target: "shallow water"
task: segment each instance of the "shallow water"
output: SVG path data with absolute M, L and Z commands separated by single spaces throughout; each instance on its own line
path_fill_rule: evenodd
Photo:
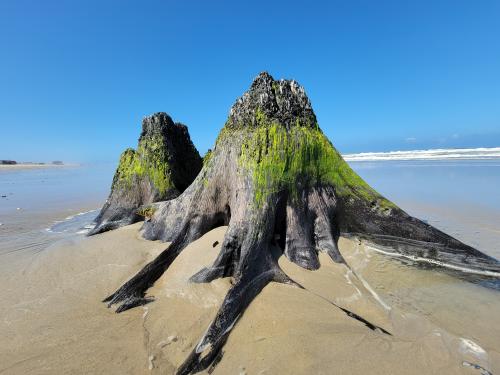
M 89 230 L 93 228 L 92 224 L 100 210 L 96 209 L 85 212 L 81 212 L 77 214 L 68 216 L 64 220 L 55 222 L 55 223 L 45 230 L 50 233 L 54 233 L 79 234 L 87 234 Z
M 0 254 L 11 253 L 18 251 L 26 251 L 35 253 L 42 250 L 59 239 L 78 233 L 83 234 L 86 228 L 94 218 L 98 209 L 106 199 L 113 175 L 115 166 L 111 164 L 59 167 L 28 169 L 0 169 Z
M 358 277 L 362 278 L 384 304 L 388 306 L 392 322 L 398 335 L 416 342 L 435 335 L 439 336 L 451 353 L 460 355 L 464 362 L 479 365 L 488 370 L 499 370 L 500 361 L 500 292 L 492 288 L 486 288 L 476 283 L 470 282 L 447 272 L 439 272 L 439 268 L 422 268 L 408 262 L 388 257 L 380 253 L 369 244 L 362 242 L 347 243 L 344 239 L 340 244 L 347 262 L 355 271 Z
M 18 208 L 32 212 L 55 212 L 61 210 L 76 209 L 91 204 L 97 204 L 106 198 L 113 176 L 115 165 L 111 164 L 90 165 L 26 169 L 0 169 L 0 195 L 7 197 L 0 199 L 0 214 L 4 218 L 9 214 L 15 214 Z
M 412 215 L 417 217 L 493 257 L 500 258 L 500 161 L 495 160 L 459 161 L 394 161 L 372 162 L 350 162 L 353 169 L 379 192 Z

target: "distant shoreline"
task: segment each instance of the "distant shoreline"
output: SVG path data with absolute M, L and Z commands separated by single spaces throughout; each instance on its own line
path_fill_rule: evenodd
M 19 163 L 15 164 L 0 164 L 0 170 L 6 170 L 27 169 L 33 169 L 54 168 L 75 167 L 80 166 L 77 164 L 46 164 L 26 163 Z

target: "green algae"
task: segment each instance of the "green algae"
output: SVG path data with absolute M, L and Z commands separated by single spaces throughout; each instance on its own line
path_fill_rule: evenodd
M 279 83 L 275 81 L 273 81 L 272 86 L 273 91 L 275 95 L 278 95 L 279 91 Z
M 202 161 L 203 165 L 204 166 L 208 164 L 212 157 L 213 153 L 211 149 L 209 149 L 203 157 Z
M 395 207 L 392 203 L 381 196 L 350 168 L 316 124 L 302 123 L 298 118 L 294 126 L 288 129 L 278 122 L 267 119 L 264 113 L 258 109 L 255 113 L 255 122 L 258 126 L 244 132 L 239 161 L 240 166 L 246 173 L 251 173 L 255 191 L 255 202 L 258 207 L 264 204 L 267 198 L 271 194 L 286 190 L 294 199 L 298 198 L 300 189 L 314 186 L 331 185 L 340 197 L 362 199 L 370 203 L 376 202 L 381 209 Z
M 148 177 L 153 185 L 158 191 L 162 195 L 174 187 L 171 178 L 171 172 L 168 163 L 169 155 L 165 145 L 160 136 L 154 136 L 140 140 L 137 151 L 129 148 L 122 153 L 113 183 L 123 187 L 131 187 L 140 178 Z
M 152 217 L 156 211 L 156 207 L 152 206 L 147 206 L 139 208 L 137 211 L 136 211 L 138 215 L 148 219 Z

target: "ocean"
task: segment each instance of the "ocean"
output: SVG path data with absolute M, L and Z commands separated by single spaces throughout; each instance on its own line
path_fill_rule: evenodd
M 60 239 L 70 236 L 83 235 L 97 214 L 100 207 L 107 197 L 116 165 L 106 164 L 56 167 L 17 168 L 2 167 L 0 173 L 0 254 L 19 252 L 38 252 Z

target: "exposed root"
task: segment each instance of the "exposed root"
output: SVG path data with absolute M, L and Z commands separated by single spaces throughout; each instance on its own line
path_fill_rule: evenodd
M 240 259 L 242 237 L 246 231 L 239 226 L 230 223 L 230 225 L 225 235 L 220 252 L 213 265 L 205 268 L 201 270 L 190 278 L 190 281 L 197 283 L 204 283 L 212 281 L 218 278 L 228 277 L 233 275 L 238 263 Z
M 130 308 L 144 304 L 140 303 L 146 300 L 144 297 L 145 293 L 164 272 L 170 265 L 181 251 L 180 247 L 173 243 L 155 259 L 147 265 L 133 277 L 122 286 L 114 293 L 103 300 L 103 302 L 107 302 L 109 307 L 115 304 L 120 304 L 116 311 L 117 313 L 122 312 Z
M 244 273 L 229 291 L 222 304 L 215 318 L 210 325 L 207 331 L 182 365 L 178 368 L 177 375 L 193 374 L 204 370 L 209 367 L 213 370 L 217 362 L 221 360 L 223 354 L 222 349 L 233 327 L 251 302 L 269 282 L 274 281 L 296 286 L 313 294 L 346 313 L 350 317 L 361 322 L 370 329 L 384 334 L 391 335 L 388 331 L 353 312 L 318 294 L 312 292 L 290 278 L 281 270 L 272 257 L 263 254 L 265 259 L 257 270 L 253 267 L 246 268 Z M 265 254 L 272 254 L 269 248 Z
M 349 237 L 358 237 L 374 245 L 379 251 L 388 255 L 392 254 L 396 256 L 419 262 L 427 267 L 443 267 L 448 269 L 452 272 L 460 272 L 460 277 L 474 281 L 474 275 L 479 275 L 497 277 L 500 275 L 500 264 L 497 260 L 482 253 L 476 254 L 477 250 L 464 248 L 468 245 L 447 244 L 447 245 L 437 242 L 430 242 L 411 239 L 388 235 L 377 235 L 362 233 L 351 234 L 351 233 L 344 234 Z
M 154 301 L 154 297 L 152 297 L 130 296 L 128 298 L 122 301 L 121 300 L 121 305 L 117 308 L 115 312 L 118 313 L 125 311 L 132 308 L 148 304 L 149 303 Z M 108 306 L 108 308 L 111 304 L 111 302 Z
M 221 349 L 225 343 L 232 329 L 244 311 L 251 302 L 269 282 L 273 281 L 274 273 L 271 269 L 255 275 L 250 273 L 246 274 L 240 279 L 235 284 L 229 291 L 222 304 L 215 318 L 204 335 L 189 356 L 177 371 L 178 375 L 192 374 L 206 369 L 220 353 Z
M 371 323 L 357 314 L 354 313 L 346 309 L 341 307 L 330 301 L 333 305 L 337 307 L 343 311 L 350 317 L 355 319 L 363 323 L 369 328 L 374 331 L 380 331 L 385 334 L 393 336 L 392 335 L 392 334 L 381 327 Z
M 500 262 L 472 247 L 467 245 L 424 222 L 410 216 L 399 208 L 395 207 L 382 213 L 378 210 L 368 206 L 365 202 L 355 200 L 351 202 L 341 202 L 340 206 L 339 225 L 342 235 L 359 237 L 384 248 L 390 253 L 399 254 L 412 258 L 423 258 L 432 260 L 438 267 L 440 263 L 453 265 L 459 267 L 480 271 L 500 272 Z
M 318 297 L 339 309 L 346 313 L 350 317 L 359 321 L 366 325 L 369 328 L 374 331 L 379 331 L 385 334 L 393 336 L 392 334 L 383 328 L 372 323 L 367 320 L 359 315 L 347 309 L 328 299 L 319 294 L 315 293 L 304 287 L 298 283 L 294 282 L 297 286 L 306 291 Z
M 215 318 L 204 335 L 183 364 L 179 368 L 177 374 L 181 375 L 192 374 L 207 369 L 216 359 L 220 360 L 222 356 L 222 348 L 225 343 L 230 332 L 249 304 L 269 282 L 274 281 L 306 289 L 293 280 L 280 269 L 277 263 L 278 254 L 270 244 L 271 232 L 264 230 L 258 231 L 254 228 L 272 228 L 271 222 L 279 222 L 279 218 L 274 219 L 275 215 L 280 215 L 280 209 L 272 209 L 280 206 L 276 205 L 273 208 L 269 208 L 256 217 L 251 226 L 237 226 L 243 231 L 236 231 L 231 222 L 226 234 L 221 251 L 213 266 L 203 269 L 190 279 L 195 282 L 210 282 L 214 277 L 234 276 L 236 281 L 225 298 Z M 356 314 L 319 295 L 315 294 L 329 303 L 345 312 L 348 316 L 363 323 L 369 328 L 386 334 L 390 333 Z M 308 250 L 315 253 L 316 249 L 312 247 Z M 287 213 L 291 211 L 287 208 Z
M 341 263 L 345 262 L 337 247 L 337 243 L 339 235 L 338 228 L 335 222 L 336 216 L 336 201 L 333 189 L 329 187 L 317 187 L 310 189 L 304 189 L 299 199 L 293 197 L 289 197 L 286 210 L 286 237 L 285 254 L 289 260 L 304 268 L 312 270 L 320 268 L 317 251 L 326 252 L 334 262 Z
M 327 253 L 334 262 L 339 263 L 345 263 L 345 262 L 338 248 L 337 243 L 339 235 L 338 225 L 336 221 L 338 215 L 337 208 L 337 199 L 335 198 L 334 189 L 330 187 L 321 187 L 312 190 L 309 196 L 310 205 L 313 209 L 315 214 L 314 225 L 314 232 L 316 245 L 318 249 Z
M 312 270 L 318 269 L 320 265 L 315 244 L 314 231 L 314 220 L 311 220 L 312 213 L 306 204 L 302 203 L 302 198 L 300 203 L 289 199 L 286 209 L 286 242 L 284 252 L 288 259 L 301 267 Z
M 198 216 L 191 220 L 187 221 L 180 233 L 173 242 L 152 261 L 148 264 L 114 293 L 103 300 L 103 302 L 108 302 L 108 307 L 118 303 L 120 304 L 116 311 L 118 313 L 143 304 L 151 302 L 152 298 L 144 298 L 145 292 L 153 285 L 156 280 L 160 278 L 176 258 L 188 244 L 197 239 L 210 230 L 206 220 L 201 220 Z
M 135 219 L 133 217 L 131 220 L 127 221 L 114 221 L 106 222 L 100 225 L 96 225 L 94 228 L 89 231 L 87 235 L 89 236 L 106 232 L 106 231 L 110 231 L 118 228 L 121 226 L 131 224 L 133 223 Z

